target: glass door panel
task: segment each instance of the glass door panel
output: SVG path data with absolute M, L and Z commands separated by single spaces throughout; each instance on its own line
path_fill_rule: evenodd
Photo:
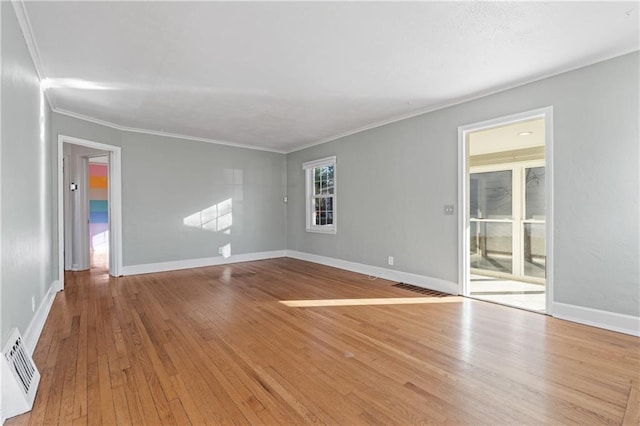
M 512 232 L 513 226 L 511 221 L 498 222 L 486 221 L 472 221 L 470 224 L 471 248 L 470 263 L 471 268 L 497 272 L 508 274 L 513 274 Z
M 540 220 L 544 221 L 545 217 L 545 166 L 540 167 L 525 168 L 525 219 L 532 220 Z
M 524 247 L 523 253 L 524 259 L 524 275 L 539 278 L 545 278 L 546 260 L 545 235 L 546 231 L 544 223 L 524 223 L 524 240 L 523 238 Z
M 513 170 L 502 170 L 470 174 L 470 245 L 471 249 L 470 258 L 470 266 L 474 269 L 496 272 L 504 274 L 513 274 L 513 190 Z
M 523 261 L 523 275 L 536 278 L 546 279 L 546 253 L 545 238 L 546 234 L 545 215 L 545 166 L 524 168 L 525 187 L 524 206 L 524 218 L 522 222 L 523 247 L 522 251 Z
M 470 217 L 478 219 L 512 219 L 513 212 L 512 181 L 512 170 L 501 171 L 478 173 L 472 173 L 470 176 Z

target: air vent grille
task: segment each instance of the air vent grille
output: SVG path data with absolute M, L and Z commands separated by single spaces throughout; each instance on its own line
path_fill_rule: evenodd
M 446 293 L 434 290 L 428 289 L 413 285 L 409 284 L 402 283 L 398 283 L 393 285 L 393 287 L 400 288 L 411 291 L 416 292 L 429 297 L 448 297 L 453 295 Z
M 31 410 L 37 391 L 40 380 L 40 374 L 30 355 L 31 353 L 25 343 L 18 330 L 14 328 L 10 333 L 9 337 L 5 342 L 0 360 L 1 374 L 2 378 L 1 385 L 2 408 L 0 418 L 0 424 L 6 419 L 23 413 Z
M 28 394 L 36 369 L 30 358 L 27 354 L 21 337 L 19 335 L 8 351 L 4 354 L 7 361 L 12 368 L 14 375 L 25 395 Z

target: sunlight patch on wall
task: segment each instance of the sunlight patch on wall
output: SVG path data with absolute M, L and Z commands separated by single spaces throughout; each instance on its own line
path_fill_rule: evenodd
M 222 246 L 219 248 L 219 252 L 222 256 L 225 259 L 231 256 L 231 244 L 229 243 L 225 244 L 227 245 Z
M 230 229 L 233 223 L 232 214 L 232 198 L 228 199 L 185 217 L 183 220 L 184 225 L 209 231 L 215 232 L 224 231 L 225 234 L 230 235 Z
M 109 231 L 108 230 L 91 236 L 91 248 L 94 250 L 104 250 L 108 249 L 109 237 Z

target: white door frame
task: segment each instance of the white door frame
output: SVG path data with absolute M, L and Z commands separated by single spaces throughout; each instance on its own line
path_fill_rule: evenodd
M 553 299 L 553 279 L 554 275 L 553 262 L 554 258 L 553 251 L 553 225 L 554 221 L 553 188 L 553 106 L 542 108 L 458 127 L 458 221 L 459 249 L 458 253 L 459 279 L 459 294 L 468 295 L 468 288 L 470 272 L 469 241 L 469 199 L 467 175 L 469 169 L 468 158 L 469 149 L 467 139 L 468 134 L 476 131 L 505 126 L 514 123 L 543 117 L 545 121 L 545 176 L 546 184 L 545 188 L 546 216 L 546 284 L 545 288 L 546 304 L 545 314 L 552 315 Z
M 109 274 L 116 277 L 122 275 L 122 250 L 121 187 L 121 147 L 100 143 L 69 136 L 59 135 L 58 140 L 57 172 L 58 192 L 58 259 L 59 275 L 58 279 L 62 288 L 64 287 L 64 274 L 65 270 L 64 253 L 65 244 L 64 227 L 64 193 L 66 189 L 64 183 L 63 165 L 64 149 L 63 144 L 67 143 L 107 151 L 109 156 L 109 183 L 108 187 L 109 201 Z

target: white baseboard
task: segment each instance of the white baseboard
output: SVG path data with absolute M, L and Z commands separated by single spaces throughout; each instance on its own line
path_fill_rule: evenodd
M 122 275 L 133 275 L 153 273 L 195 268 L 220 265 L 234 263 L 262 260 L 281 257 L 285 257 L 285 250 L 279 250 L 275 251 L 261 252 L 232 255 L 226 258 L 222 256 L 207 258 L 189 259 L 185 260 L 164 262 L 124 266 L 123 268 Z
M 43 299 L 35 312 L 34 316 L 24 334 L 24 340 L 25 346 L 29 352 L 30 355 L 33 355 L 36 345 L 41 334 L 56 295 L 62 288 L 60 281 L 53 281 Z
M 367 275 L 374 276 L 393 281 L 401 282 L 425 288 L 452 294 L 458 294 L 458 284 L 453 282 L 431 277 L 379 267 L 322 256 L 291 250 L 286 250 L 286 256 L 289 257 L 312 262 Z
M 426 288 L 453 294 L 458 294 L 458 284 L 456 283 L 431 277 L 363 264 L 291 250 L 272 251 L 233 255 L 226 258 L 222 257 L 203 258 L 125 266 L 123 268 L 123 275 L 133 275 L 162 272 L 202 267 L 260 260 L 282 257 L 289 257 L 321 264 L 362 274 L 374 276 L 394 281 L 402 282 Z
M 605 329 L 640 337 L 640 317 L 615 313 L 584 307 L 562 303 L 553 302 L 553 316 L 557 318 L 579 323 Z

